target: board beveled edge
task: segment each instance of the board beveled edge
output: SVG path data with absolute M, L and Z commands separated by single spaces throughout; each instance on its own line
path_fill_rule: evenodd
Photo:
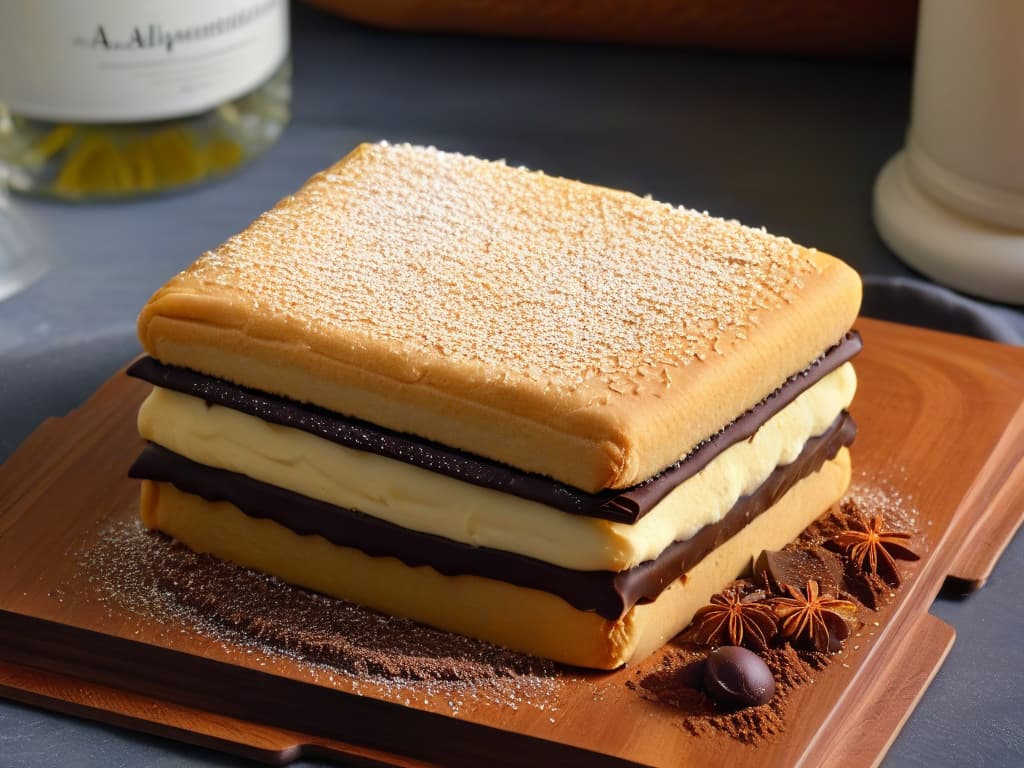
M 881 762 L 946 659 L 955 642 L 955 628 L 925 611 L 899 637 L 895 651 L 885 656 L 882 664 L 872 671 L 868 690 L 862 692 L 843 715 L 844 728 L 835 730 L 828 738 L 819 738 L 812 743 L 798 765 L 802 768 L 817 768 L 831 766 L 876 768 Z
M 83 681 L 76 677 L 0 660 L 0 696 L 23 704 L 204 748 L 235 755 L 270 765 L 288 765 L 296 760 L 312 757 L 326 757 L 345 760 L 346 764 L 372 768 L 435 768 L 438 763 L 408 758 L 334 739 L 321 739 L 168 702 L 123 689 Z
M 961 502 L 961 509 L 981 509 L 981 514 L 974 518 L 958 510 L 954 517 L 963 532 L 962 542 L 948 569 L 948 576 L 962 585 L 965 591 L 975 591 L 983 587 L 1002 554 L 1024 521 L 1024 402 L 1009 423 L 1001 439 L 993 451 L 985 467 Z
M 252 726 L 238 719 L 226 719 L 236 725 L 237 738 L 231 738 L 230 731 L 219 733 L 217 728 L 201 728 L 196 726 L 211 714 L 192 709 L 188 724 L 173 725 L 173 716 L 157 716 L 158 708 L 167 708 L 166 703 L 150 697 L 142 697 L 94 683 L 87 683 L 70 676 L 0 660 L 0 696 L 9 700 L 67 715 L 165 738 L 185 744 L 207 748 L 271 765 L 286 765 L 305 756 L 302 744 L 283 745 L 280 750 L 252 746 L 240 735 Z M 79 695 L 69 689 L 68 681 L 74 681 Z
M 440 761 L 449 766 L 507 765 L 512 766 L 558 765 L 603 768 L 624 768 L 642 764 L 587 749 L 429 712 L 374 698 L 365 697 L 224 662 L 0 609 L 0 660 L 72 676 L 87 682 L 120 689 L 130 679 L 132 692 L 185 707 L 207 711 L 244 721 L 272 725 L 298 733 L 307 733 L 390 753 L 399 734 L 403 747 L 397 756 Z
M 986 470 L 992 469 L 985 484 L 980 482 L 983 475 L 979 475 L 979 482 L 971 486 L 971 492 L 978 488 L 978 495 L 973 498 L 971 493 L 966 494 L 960 505 L 960 509 L 953 515 L 954 527 L 957 527 L 958 520 L 964 527 L 966 523 L 959 519 L 963 517 L 963 510 L 969 505 L 968 501 L 978 504 L 983 516 L 991 517 L 994 509 L 998 517 L 998 510 L 1008 511 L 1008 506 L 1021 497 L 1019 482 L 1024 483 L 1024 461 L 1018 460 L 1015 466 L 1011 461 L 1008 465 L 1004 461 L 1002 465 L 990 458 L 989 462 L 985 466 Z M 65 429 L 74 423 L 77 427 L 81 422 L 93 399 L 97 398 L 108 389 L 112 392 L 119 391 L 119 388 L 126 386 L 126 381 L 123 376 L 116 375 L 97 390 L 87 403 L 71 411 L 65 416 L 48 420 L 30 435 L 29 439 L 0 467 L 0 481 L 4 476 L 4 470 L 12 469 L 12 459 L 18 455 L 34 437 L 43 438 L 45 433 L 58 429 Z M 987 552 L 986 557 L 990 558 L 989 568 L 1006 546 L 1012 533 L 1020 523 L 1019 516 L 1012 521 L 1012 527 L 1004 520 L 995 520 L 1002 525 L 1000 531 L 1010 531 L 1004 538 L 1000 535 L 996 535 L 995 547 L 991 547 Z M 864 764 L 876 764 L 880 761 L 889 745 L 898 732 L 899 726 L 892 731 L 885 743 L 879 745 L 880 752 L 872 757 L 870 763 Z M 387 750 L 386 757 L 391 765 L 404 765 L 415 758 L 404 758 Z M 946 568 L 946 573 L 954 573 L 961 560 L 963 559 L 961 555 L 955 555 L 947 560 L 954 564 Z M 900 727 L 913 708 L 915 700 L 909 705 L 900 722 Z M 204 708 L 198 707 L 195 711 L 210 716 L 223 716 L 211 713 Z M 155 701 L 158 705 L 170 699 L 157 696 L 150 700 Z M 1019 423 L 1021 419 L 1021 409 L 1018 410 L 1015 417 L 1010 423 Z M 308 754 L 312 755 L 320 752 L 320 748 L 314 745 Z M 919 697 L 930 679 L 930 675 L 920 689 L 917 695 Z M 608 764 L 619 765 L 626 764 L 622 761 L 611 757 L 614 762 Z M 0 637 L 0 657 L 4 652 L 3 639 Z M 0 528 L 2 528 L 4 510 L 0 508 Z M 184 741 L 190 741 L 174 734 L 167 734 L 174 738 Z M 998 479 L 1000 471 L 1004 474 L 1001 476 L 1008 479 L 1001 483 Z M 993 499 L 1006 501 L 1001 504 L 990 504 Z M 430 765 L 430 763 L 417 762 L 410 762 L 411 765 Z M 932 673 L 939 668 L 942 659 L 938 660 Z M 487 753 L 487 758 L 492 761 L 495 753 Z M 599 753 L 591 753 L 591 756 L 608 757 Z M 395 741 L 393 737 L 389 742 L 389 746 L 395 746 Z M 588 765 L 595 764 L 591 758 L 584 763 Z M 510 749 L 499 754 L 503 756 L 508 756 Z M 1004 444 L 1007 438 L 1004 433 L 1004 438 L 1000 441 L 1000 445 Z M 93 681 L 85 684 L 94 686 L 99 684 Z M 1018 504 L 1017 511 L 1024 513 L 1024 510 Z M 465 761 L 461 764 L 477 764 L 479 763 Z M 875 324 L 880 326 L 889 324 L 879 323 L 869 323 L 869 325 Z M 3 500 L 2 488 L 0 488 L 0 501 Z M 0 684 L 0 694 L 5 691 L 4 687 Z M 82 679 L 87 680 L 91 679 L 87 675 L 83 675 Z M 0 620 L 5 615 L 0 610 Z M 956 528 L 962 530 L 966 533 L 967 528 Z M 460 722 L 460 728 L 467 723 Z M 418 713 L 426 716 L 431 713 Z M 394 726 L 396 730 L 402 726 Z M 0 621 L 1 628 L 4 621 Z M 328 749 L 325 754 L 330 754 Z M 985 526 L 977 526 L 981 529 Z M 946 653 L 942 653 L 943 659 Z M 346 759 L 352 759 L 345 755 Z M 125 724 L 132 727 L 130 723 Z M 51 708 L 59 708 L 55 706 Z M 848 761 L 845 765 L 849 765 Z

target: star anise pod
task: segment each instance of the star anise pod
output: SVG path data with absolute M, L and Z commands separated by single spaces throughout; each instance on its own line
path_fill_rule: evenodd
M 777 620 L 773 608 L 763 600 L 766 594 L 760 590 L 741 597 L 735 589 L 711 596 L 709 604 L 698 610 L 693 619 L 693 637 L 695 642 L 705 645 L 745 645 L 756 651 L 766 650 L 770 641 L 778 632 Z
M 913 537 L 908 533 L 886 530 L 881 515 L 874 515 L 869 522 L 860 517 L 852 519 L 852 524 L 856 527 L 839 534 L 831 539 L 834 543 L 846 551 L 852 562 L 860 568 L 880 577 L 891 586 L 899 586 L 901 581 L 895 562 L 896 558 L 913 561 L 919 559 L 918 555 L 905 545 Z
M 783 585 L 783 589 L 791 597 L 780 597 L 773 600 L 774 612 L 780 621 L 779 632 L 782 637 L 820 652 L 838 650 L 842 642 L 849 636 L 850 630 L 844 618 L 855 618 L 857 608 L 849 601 L 837 599 L 828 594 L 820 595 L 818 581 L 809 580 L 804 593 L 789 585 Z

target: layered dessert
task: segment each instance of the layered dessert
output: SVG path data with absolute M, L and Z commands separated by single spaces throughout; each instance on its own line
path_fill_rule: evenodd
M 428 148 L 379 144 L 361 146 L 167 283 L 142 309 L 138 331 L 147 354 L 130 371 L 155 385 L 139 414 L 140 433 L 150 442 L 131 471 L 142 480 L 142 521 L 189 546 L 333 596 L 569 664 L 608 669 L 642 658 L 680 631 L 709 597 L 750 566 L 753 555 L 785 546 L 844 493 L 850 474 L 848 448 L 856 429 L 846 411 L 857 384 L 850 360 L 861 344 L 850 328 L 860 305 L 860 282 L 853 270 L 825 254 L 738 224 L 617 191 Z

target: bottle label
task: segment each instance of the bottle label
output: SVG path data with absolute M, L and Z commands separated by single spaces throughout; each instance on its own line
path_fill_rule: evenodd
M 1 0 L 0 5 L 0 101 L 14 114 L 43 120 L 73 122 L 130 122 L 177 118 L 203 112 L 250 92 L 268 79 L 282 63 L 288 52 L 288 0 Z

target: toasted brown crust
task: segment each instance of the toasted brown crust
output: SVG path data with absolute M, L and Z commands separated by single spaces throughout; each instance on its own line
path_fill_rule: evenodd
M 223 245 L 203 257 L 155 294 L 139 316 L 139 335 L 147 352 L 162 360 L 438 441 L 592 491 L 633 485 L 669 465 L 819 356 L 850 327 L 860 306 L 860 278 L 832 257 L 747 228 L 624 193 L 428 149 L 364 144 Z

